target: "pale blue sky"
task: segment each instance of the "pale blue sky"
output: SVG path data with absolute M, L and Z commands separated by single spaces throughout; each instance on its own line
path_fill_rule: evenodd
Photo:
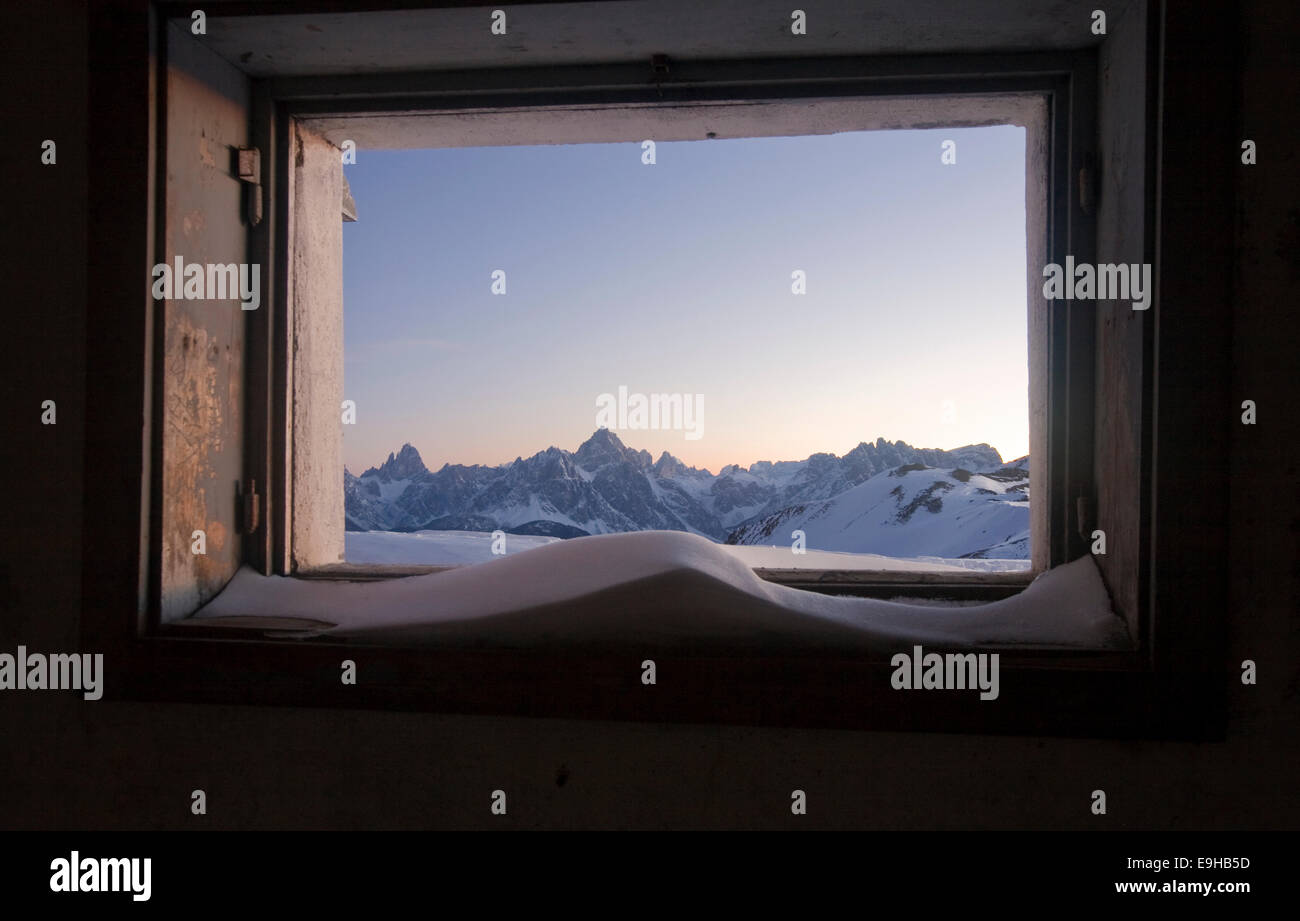
M 642 164 L 640 143 L 360 152 L 345 169 L 361 219 L 344 225 L 345 397 L 357 402 L 357 425 L 344 426 L 344 462 L 357 474 L 409 440 L 433 470 L 445 462 L 500 464 L 554 445 L 573 450 L 595 430 L 597 395 L 617 391 L 703 394 L 703 438 L 688 441 L 681 431 L 618 431 L 624 443 L 715 470 L 724 463 L 801 459 L 820 450 L 841 454 L 877 436 L 940 449 L 987 441 L 1009 459 L 1028 452 L 1026 297 L 1023 128 L 1002 127 L 864 132 L 824 136 L 658 143 L 655 165 Z M 957 141 L 957 165 L 941 164 L 941 142 Z M 807 272 L 807 295 L 791 294 L 791 271 Z M 491 272 L 507 272 L 507 294 L 491 294 Z

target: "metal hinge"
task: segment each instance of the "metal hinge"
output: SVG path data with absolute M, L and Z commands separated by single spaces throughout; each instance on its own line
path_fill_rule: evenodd
M 242 518 L 243 534 L 252 534 L 257 531 L 260 523 L 260 498 L 256 489 L 256 480 L 249 480 L 243 492 Z
M 247 222 L 253 226 L 260 224 L 262 217 L 262 187 L 260 181 L 260 151 L 257 147 L 238 148 L 238 168 L 237 173 L 239 180 L 246 185 L 245 201 Z

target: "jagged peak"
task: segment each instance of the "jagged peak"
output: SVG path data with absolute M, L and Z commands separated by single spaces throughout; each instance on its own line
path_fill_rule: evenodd
M 373 467 L 367 470 L 362 476 L 378 475 L 382 479 L 401 479 L 410 478 L 428 472 L 417 449 L 408 442 L 403 444 L 397 453 L 390 452 L 387 459 L 377 468 Z
M 574 456 L 579 462 L 602 464 L 612 460 L 629 459 L 638 454 L 627 447 L 614 432 L 606 428 L 599 428 L 584 442 L 579 446 Z M 650 456 L 646 454 L 647 464 Z
M 689 468 L 681 461 L 673 456 L 668 451 L 664 450 L 659 457 L 651 466 L 655 474 L 661 476 L 672 476 L 679 472 L 684 472 Z
M 579 448 L 579 450 L 588 445 L 601 445 L 606 444 L 616 446 L 620 448 L 626 447 L 619 437 L 611 430 L 606 427 L 601 427 L 596 429 L 593 433 Z
M 991 455 L 995 459 L 997 464 L 1002 465 L 1003 461 L 1002 457 L 999 451 L 987 443 L 981 443 L 977 444 L 970 444 L 955 448 L 949 449 L 945 452 L 949 455 L 956 456 L 975 453 Z

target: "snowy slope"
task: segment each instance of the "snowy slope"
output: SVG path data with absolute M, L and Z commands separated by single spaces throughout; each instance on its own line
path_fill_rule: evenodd
M 904 557 L 930 556 L 944 558 L 977 557 L 1024 559 L 1028 557 L 1029 526 L 1028 471 L 1024 468 L 1006 468 L 977 475 L 962 468 L 951 469 L 909 464 L 880 474 L 830 499 L 792 505 L 743 525 L 728 536 L 728 544 L 790 547 L 794 530 L 804 531 L 807 549 L 876 554 Z
M 473 531 L 426 531 L 413 532 L 346 532 L 346 559 L 352 563 L 457 566 L 490 562 L 500 557 L 492 552 L 494 541 L 492 533 Z M 789 547 L 723 545 L 719 548 L 753 568 L 829 570 L 859 570 L 932 572 L 991 571 L 1021 571 L 1028 568 L 1029 560 L 1001 559 L 958 560 L 929 557 L 906 559 L 876 554 L 810 550 L 796 555 Z M 557 537 L 507 534 L 502 546 L 507 556 L 557 541 Z
M 463 531 L 424 531 L 404 533 L 371 531 L 367 532 L 349 532 L 345 534 L 346 547 L 345 556 L 350 563 L 390 564 L 463 565 L 492 561 L 499 556 L 492 553 L 493 541 L 491 532 Z M 542 546 L 560 539 L 556 537 L 525 535 L 508 535 L 501 545 L 507 555 Z

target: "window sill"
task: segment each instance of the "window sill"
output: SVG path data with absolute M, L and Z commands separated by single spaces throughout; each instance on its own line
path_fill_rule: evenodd
M 742 562 L 704 539 L 674 532 L 640 532 L 556 543 L 485 564 L 383 581 L 328 581 L 260 575 L 248 568 L 242 569 L 220 595 L 191 618 L 189 624 L 254 626 L 256 617 L 303 621 L 297 635 L 381 645 L 672 649 L 894 651 L 916 643 L 972 648 L 1121 650 L 1131 648 L 1127 632 L 1113 610 L 1092 558 L 1055 568 L 1010 597 L 974 606 L 950 606 L 939 600 L 908 604 L 803 590 L 765 580 Z M 1010 591 L 1024 584 L 1029 574 L 966 573 L 968 585 L 993 584 Z M 904 592 L 926 574 L 893 572 L 878 588 L 893 597 Z M 879 572 L 852 573 L 860 589 Z

